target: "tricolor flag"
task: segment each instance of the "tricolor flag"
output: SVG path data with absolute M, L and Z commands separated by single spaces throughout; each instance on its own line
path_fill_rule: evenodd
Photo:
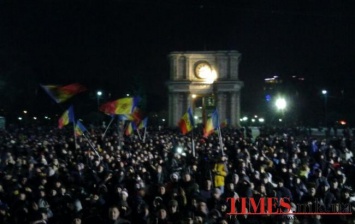
M 182 133 L 183 134 L 185 135 L 186 134 L 192 130 L 194 125 L 194 122 L 191 108 L 189 108 L 187 112 L 183 115 L 178 124 Z
M 220 123 L 220 127 L 223 128 L 227 127 L 229 123 L 229 121 L 230 120 L 226 119 L 224 121 Z
M 72 122 L 76 121 L 74 119 L 74 115 L 73 106 L 71 106 L 63 113 L 58 122 L 58 126 L 60 129 L 63 128 L 63 127 L 71 122 Z
M 126 121 L 126 120 L 133 121 L 138 125 L 141 122 L 142 114 L 139 108 L 135 107 L 133 110 L 133 112 L 129 114 L 119 114 L 118 117 L 119 120 Z
M 125 97 L 127 98 L 122 98 L 114 101 L 108 102 L 100 106 L 99 110 L 105 113 L 110 115 L 115 114 L 132 114 L 135 108 L 139 101 L 139 98 L 137 97 Z
M 136 131 L 136 126 L 134 122 L 129 122 L 127 126 L 125 131 L 125 135 L 128 136 L 132 134 L 135 129 Z
M 148 118 L 147 117 L 141 121 L 138 127 L 138 129 L 142 129 L 147 127 Z
M 133 116 L 131 115 L 133 114 L 119 114 L 118 117 L 119 120 L 124 121 L 128 121 L 126 120 L 130 121 L 134 120 Z
M 211 116 L 206 122 L 203 132 L 203 136 L 207 138 L 210 134 L 212 134 L 217 128 L 218 130 L 219 124 L 219 118 L 217 110 L 215 110 L 212 114 Z
M 84 134 L 84 133 L 88 131 L 82 123 L 78 120 L 76 123 L 75 128 L 75 134 L 76 136 L 80 136 Z
M 46 92 L 56 103 L 60 103 L 64 102 L 75 95 L 81 92 L 86 91 L 86 87 L 78 83 L 74 83 L 65 86 L 51 85 L 41 85 L 41 86 Z

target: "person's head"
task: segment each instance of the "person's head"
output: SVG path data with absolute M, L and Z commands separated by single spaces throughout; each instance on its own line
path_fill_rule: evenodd
M 266 192 L 266 189 L 264 184 L 262 182 L 258 187 L 259 192 Z
M 350 197 L 350 191 L 348 189 L 344 189 L 342 193 L 342 197 L 345 199 L 349 199 Z
M 221 195 L 221 190 L 218 188 L 214 188 L 213 191 L 212 197 L 216 199 L 219 199 Z
M 166 193 L 166 189 L 164 185 L 160 185 L 158 188 L 158 191 L 160 195 L 164 195 Z
M 177 173 L 174 173 L 170 175 L 170 177 L 171 181 L 176 183 L 177 181 L 178 183 L 179 177 Z
M 316 186 L 313 184 L 311 184 L 308 188 L 308 190 L 310 194 L 311 195 L 315 195 L 316 193 Z
M 267 174 L 263 174 L 262 176 L 262 180 L 264 184 L 267 184 L 269 182 L 269 178 Z
M 165 220 L 167 217 L 167 212 L 165 208 L 160 208 L 158 211 L 158 218 L 162 220 Z
M 186 182 L 190 182 L 191 181 L 191 177 L 190 173 L 186 173 L 188 172 L 184 173 L 183 177 L 183 181 Z
M 321 177 L 322 176 L 322 172 L 321 169 L 316 169 L 315 172 L 315 176 L 317 177 Z
M 199 201 L 201 202 L 198 202 L 198 206 L 197 207 L 198 211 L 199 211 L 205 214 L 208 214 L 208 210 L 207 203 L 203 201 Z
M 23 192 L 22 191 L 19 195 L 19 200 L 24 201 L 26 200 L 26 194 Z
M 234 191 L 235 187 L 234 183 L 230 182 L 229 181 L 226 185 L 226 189 L 231 190 L 229 191 Z
M 75 218 L 72 220 L 72 224 L 81 224 L 82 223 L 81 220 L 82 222 L 81 218 Z
M 169 212 L 172 213 L 176 213 L 178 210 L 178 201 L 174 200 L 171 200 L 169 203 Z
M 120 193 L 121 199 L 124 201 L 126 201 L 129 195 L 128 196 L 128 191 L 125 189 L 123 189 Z
M 284 182 L 281 178 L 279 181 L 278 179 L 277 185 L 278 183 L 278 187 L 283 187 L 284 186 Z
M 202 217 L 200 216 L 195 216 L 194 221 L 195 224 L 203 224 L 203 220 L 204 221 Z
M 331 180 L 331 184 L 330 185 L 332 186 L 329 186 L 333 189 L 337 189 L 339 184 L 338 180 L 335 178 Z
M 60 193 L 63 195 L 68 191 L 66 189 L 63 185 L 60 189 Z
M 322 182 L 320 185 L 320 187 L 321 191 L 325 192 L 329 190 L 330 186 L 328 182 Z
M 208 179 L 206 179 L 204 183 L 204 184 L 205 189 L 211 189 L 212 185 L 212 181 Z
M 300 176 L 296 176 L 295 180 L 296 184 L 300 184 L 301 183 L 301 179 Z
M 154 207 L 158 207 L 162 205 L 163 203 L 163 199 L 160 197 L 155 197 L 153 201 L 153 205 Z
M 114 220 L 113 221 L 118 219 L 120 216 L 120 212 L 118 207 L 116 206 L 111 206 L 109 209 L 108 213 L 109 213 L 108 215 L 110 220 Z
M 234 184 L 238 184 L 239 180 L 239 175 L 235 173 L 234 175 L 233 173 L 232 180 Z
M 253 177 L 257 180 L 260 180 L 260 172 L 259 171 L 255 171 L 253 176 L 255 176 Z

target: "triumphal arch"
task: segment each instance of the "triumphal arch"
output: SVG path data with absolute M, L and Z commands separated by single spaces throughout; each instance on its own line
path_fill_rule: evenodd
M 241 54 L 237 51 L 190 51 L 188 52 L 173 52 L 169 54 L 170 64 L 170 79 L 167 83 L 169 95 L 168 114 L 168 125 L 171 127 L 176 127 L 182 115 L 191 107 L 193 111 L 196 124 L 203 124 L 206 120 L 211 112 L 217 109 L 221 123 L 226 120 L 231 127 L 239 127 L 240 115 L 240 91 L 243 86 L 243 82 L 239 80 L 239 65 L 241 58 Z

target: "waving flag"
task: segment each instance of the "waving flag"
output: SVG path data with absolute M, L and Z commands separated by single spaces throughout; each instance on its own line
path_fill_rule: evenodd
M 229 123 L 229 121 L 230 120 L 226 119 L 222 122 L 221 121 L 220 127 L 223 128 L 227 127 Z
M 146 119 L 143 119 L 140 123 L 138 127 L 138 129 L 142 129 L 147 127 L 148 118 L 144 118 Z
M 219 126 L 219 119 L 218 114 L 216 109 L 212 114 L 211 117 L 207 120 L 203 131 L 204 133 L 203 137 L 207 137 L 215 131 Z
M 133 122 L 129 122 L 126 129 L 125 134 L 126 135 L 128 136 L 132 134 L 134 130 L 135 130 L 137 129 L 135 123 Z
M 136 105 L 138 104 L 139 100 L 139 98 L 135 97 L 125 97 L 127 98 L 122 98 L 114 101 L 108 102 L 100 106 L 99 110 L 107 114 L 111 114 L 109 115 L 116 114 L 132 114 Z
M 86 87 L 83 86 L 83 85 L 76 83 L 75 83 L 68 85 L 64 86 L 52 85 L 41 85 L 41 86 L 46 92 L 56 103 L 60 103 L 64 102 L 75 95 L 81 92 L 86 91 Z
M 82 123 L 78 120 L 76 123 L 75 128 L 75 134 L 76 136 L 80 136 L 84 134 L 84 133 L 88 131 Z
M 131 121 L 135 119 L 133 117 L 132 114 L 120 114 L 118 115 L 117 115 L 119 120 L 124 121 L 128 121 L 126 120 Z
M 133 121 L 138 125 L 141 121 L 142 117 L 142 114 L 139 108 L 136 107 L 132 110 L 134 111 L 130 114 L 119 114 L 118 117 L 119 120 L 126 121 L 126 120 Z
M 191 108 L 189 108 L 187 112 L 183 115 L 178 124 L 179 128 L 180 127 L 182 134 L 184 134 L 184 135 L 191 131 L 193 129 L 194 123 L 192 112 Z
M 73 106 L 71 106 L 63 113 L 58 122 L 58 126 L 60 129 L 63 128 L 63 127 L 71 122 L 72 122 L 76 121 L 74 119 L 74 115 Z

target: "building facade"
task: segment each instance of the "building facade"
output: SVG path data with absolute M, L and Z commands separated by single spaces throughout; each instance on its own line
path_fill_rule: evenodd
M 186 112 L 189 107 L 193 108 L 194 113 L 197 123 L 204 123 L 212 109 L 217 108 L 219 115 L 220 123 L 227 119 L 229 124 L 233 127 L 239 126 L 240 116 L 240 93 L 243 86 L 243 82 L 239 80 L 239 65 L 241 58 L 241 54 L 237 51 L 198 51 L 194 52 L 173 52 L 169 54 L 170 64 L 170 79 L 167 83 L 169 95 L 168 114 L 168 125 L 171 127 L 176 127 L 182 115 Z

